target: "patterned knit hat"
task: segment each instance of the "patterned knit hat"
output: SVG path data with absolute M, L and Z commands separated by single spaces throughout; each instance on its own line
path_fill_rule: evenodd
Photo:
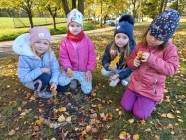
M 148 30 L 152 36 L 153 36 L 162 41 L 168 41 L 172 36 L 176 30 L 178 26 L 180 18 L 179 15 L 178 11 L 170 9 L 168 9 L 166 10 L 161 13 L 156 17 L 154 19 L 148 29 Z
M 33 27 L 35 28 L 31 28 L 29 31 L 30 35 L 30 44 L 31 46 L 36 42 L 42 39 L 48 40 L 49 43 L 51 43 L 51 37 L 49 29 L 44 27 Z
M 73 21 L 79 23 L 82 27 L 83 25 L 83 20 L 84 18 L 81 12 L 80 13 L 77 9 L 73 9 L 67 16 L 67 22 L 68 26 L 70 22 L 71 23 Z

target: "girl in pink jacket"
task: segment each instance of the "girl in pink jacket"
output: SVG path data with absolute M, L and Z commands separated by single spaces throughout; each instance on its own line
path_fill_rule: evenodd
M 65 37 L 61 43 L 60 48 L 59 58 L 62 65 L 63 70 L 67 72 L 66 73 L 62 73 L 59 79 L 59 84 L 62 85 L 67 85 L 71 82 L 70 87 L 73 91 L 77 86 L 77 80 L 81 84 L 81 88 L 84 94 L 90 95 L 90 93 L 92 89 L 92 71 L 94 70 L 96 63 L 96 56 L 93 42 L 84 34 L 83 29 L 83 15 L 77 9 L 73 9 L 67 16 L 67 24 L 68 29 L 67 33 L 67 37 Z
M 131 54 L 129 59 L 127 63 L 130 68 L 135 69 L 131 76 L 131 80 L 122 98 L 121 102 L 121 106 L 127 111 L 131 112 L 138 118 L 142 119 L 146 119 L 151 114 L 155 107 L 157 103 L 163 99 L 164 93 L 164 89 L 166 77 L 174 74 L 178 68 L 178 56 L 176 46 L 169 40 L 178 27 L 180 17 L 178 11 L 170 9 L 166 10 L 160 14 L 153 20 L 144 36 L 144 38 L 141 43 L 136 46 L 134 50 Z

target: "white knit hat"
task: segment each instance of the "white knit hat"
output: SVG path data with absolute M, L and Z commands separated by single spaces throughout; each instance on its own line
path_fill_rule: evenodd
M 84 18 L 81 12 L 80 13 L 77 9 L 73 9 L 67 16 L 67 25 L 69 25 L 69 23 L 74 22 L 72 21 L 79 23 L 82 27 L 83 25 L 83 20 Z

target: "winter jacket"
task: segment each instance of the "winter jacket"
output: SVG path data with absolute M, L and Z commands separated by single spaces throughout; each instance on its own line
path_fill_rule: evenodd
M 86 36 L 80 41 L 76 42 L 75 42 L 66 37 L 65 37 L 63 41 L 61 42 L 59 55 L 60 61 L 64 70 L 66 71 L 67 68 L 71 68 L 73 70 L 77 71 L 81 71 L 94 70 L 96 63 L 96 54 L 94 49 L 94 45 L 92 41 Z
M 27 87 L 34 90 L 34 80 L 39 76 L 42 74 L 41 68 L 43 67 L 47 67 L 51 70 L 49 74 L 51 75 L 50 84 L 53 82 L 57 84 L 58 86 L 58 79 L 61 72 L 59 63 L 55 56 L 54 52 L 52 50 L 51 53 L 52 59 L 50 60 L 49 52 L 46 52 L 41 59 L 40 57 L 34 55 L 29 44 L 29 33 L 26 33 L 16 38 L 13 44 L 13 49 L 16 53 L 20 55 L 19 57 L 18 68 L 18 77 L 23 84 Z
M 168 41 L 165 48 L 162 50 L 158 50 L 155 48 L 151 48 L 148 46 L 144 47 L 140 47 L 140 45 L 137 45 L 134 50 L 130 56 L 130 58 L 127 63 L 129 67 L 135 69 L 131 76 L 131 80 L 128 86 L 128 88 L 144 96 L 152 99 L 156 101 L 160 101 L 163 99 L 164 93 L 164 89 L 166 77 L 174 74 L 178 68 L 178 56 L 176 46 L 170 41 Z M 137 68 L 133 66 L 133 63 L 138 51 L 149 52 L 150 54 L 148 59 L 146 63 L 141 62 L 141 65 Z
M 118 73 L 119 75 L 119 79 L 122 80 L 128 77 L 129 77 L 132 72 L 132 69 L 127 66 L 126 61 L 125 63 L 123 59 L 124 55 L 121 55 L 119 62 L 117 64 L 117 70 L 122 70 Z M 110 71 L 109 66 L 109 65 L 111 62 L 112 61 L 110 55 L 110 49 L 113 43 L 112 41 L 106 48 L 102 59 L 102 64 L 104 68 L 108 71 Z M 119 48 L 118 51 L 120 51 Z

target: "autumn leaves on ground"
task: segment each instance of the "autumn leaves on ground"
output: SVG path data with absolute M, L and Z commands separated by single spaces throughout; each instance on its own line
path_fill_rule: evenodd
M 173 42 L 177 45 L 178 51 L 180 58 L 179 70 L 174 76 L 167 79 L 165 93 L 165 97 L 163 102 L 157 106 L 155 110 L 147 120 L 139 120 L 129 113 L 124 112 L 120 106 L 120 101 L 125 89 L 121 84 L 114 88 L 108 86 L 108 79 L 106 79 L 100 74 L 102 54 L 106 46 L 112 39 L 114 31 L 96 34 L 89 36 L 93 41 L 95 45 L 97 54 L 97 66 L 93 74 L 93 90 L 91 99 L 86 98 L 79 89 L 71 93 L 70 91 L 63 94 L 59 93 L 55 97 L 48 100 L 37 99 L 33 96 L 33 92 L 22 86 L 17 77 L 17 66 L 18 56 L 12 56 L 4 58 L 1 58 L 0 65 L 0 135 L 1 139 L 21 139 L 47 139 L 51 140 L 64 139 L 85 140 L 100 139 L 116 139 L 135 140 L 139 139 L 144 140 L 182 140 L 186 139 L 186 130 L 185 126 L 186 114 L 186 86 L 185 88 L 186 82 L 186 42 L 186 23 L 184 22 L 180 27 L 173 38 Z M 145 24 L 135 26 L 135 38 L 139 43 L 140 37 L 147 27 Z M 53 49 L 58 56 L 59 42 L 53 43 Z

